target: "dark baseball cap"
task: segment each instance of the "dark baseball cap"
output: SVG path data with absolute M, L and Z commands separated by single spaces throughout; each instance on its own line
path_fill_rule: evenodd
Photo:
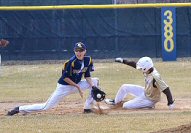
M 78 50 L 82 50 L 82 51 L 86 50 L 86 48 L 85 44 L 81 42 L 77 42 L 74 47 L 74 51 Z

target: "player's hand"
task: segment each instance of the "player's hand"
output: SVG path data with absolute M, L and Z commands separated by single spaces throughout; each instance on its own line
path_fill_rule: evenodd
M 173 103 L 169 105 L 168 104 L 169 110 L 173 110 L 175 107 L 174 103 Z
M 81 89 L 79 89 L 79 93 L 82 99 L 83 99 L 83 91 L 82 93 Z
M 116 57 L 115 62 L 123 63 L 123 58 L 117 58 Z
M 83 93 L 80 87 L 78 85 L 77 88 L 82 99 L 83 99 Z

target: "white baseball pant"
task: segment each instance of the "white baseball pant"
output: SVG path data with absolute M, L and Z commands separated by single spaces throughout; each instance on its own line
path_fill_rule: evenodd
M 76 87 L 74 87 L 70 85 L 62 85 L 57 83 L 57 87 L 56 89 L 45 103 L 36 104 L 30 105 L 19 106 L 19 111 L 25 113 L 37 111 L 40 111 L 47 110 L 56 106 L 62 98 L 71 94 L 75 93 L 79 93 L 79 92 Z M 78 83 L 78 84 L 82 90 L 82 91 L 86 91 L 84 90 L 89 89 L 89 95 L 85 102 L 84 109 L 91 109 L 91 106 L 93 102 L 93 99 L 91 95 L 91 88 L 89 84 L 86 80 L 83 80 Z M 92 78 L 92 81 L 95 86 L 98 86 L 99 84 L 99 79 L 97 78 Z
M 145 96 L 145 92 L 143 87 L 137 85 L 127 84 L 123 84 L 118 91 L 118 92 L 115 98 L 115 102 L 116 104 L 119 103 L 124 100 L 125 97 L 129 94 L 135 96 L 135 98 L 124 103 L 123 104 L 123 108 L 128 109 L 132 109 L 149 108 L 153 108 L 155 104 L 156 103 L 152 101 Z

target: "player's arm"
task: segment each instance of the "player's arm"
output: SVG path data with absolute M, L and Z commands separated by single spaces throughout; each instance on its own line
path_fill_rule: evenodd
M 93 87 L 94 85 L 92 81 L 91 77 L 85 77 L 86 80 L 89 84 L 92 89 L 92 85 Z
M 64 81 L 68 83 L 68 84 L 77 88 L 81 97 L 83 98 L 83 92 L 81 90 L 80 86 L 71 80 L 71 79 L 67 77 L 63 79 L 65 80 Z
M 67 78 L 64 78 L 64 81 L 70 85 L 75 87 L 78 88 L 79 88 L 79 86 L 69 78 L 65 77 Z
M 79 86 L 79 85 L 74 82 L 70 79 L 70 77 L 72 73 L 72 71 L 71 62 L 68 62 L 66 66 L 65 64 L 66 69 L 62 72 L 64 78 L 63 79 L 65 82 L 72 86 L 76 87 L 77 88 L 79 92 L 81 97 L 83 98 L 83 94 L 80 87 Z
M 134 61 L 129 61 L 122 58 L 116 58 L 115 61 L 116 62 L 122 63 L 130 66 L 134 68 L 136 68 L 136 62 Z
M 90 70 L 92 66 L 89 66 L 84 75 L 84 77 L 91 87 L 94 86 L 92 81 L 90 71 L 92 70 Z
M 92 58 L 90 56 L 89 59 L 89 64 L 87 69 L 85 73 L 84 72 L 84 77 L 89 84 L 92 89 L 92 85 L 93 87 L 94 85 L 91 78 L 91 73 L 90 72 L 94 71 L 94 67 Z
M 166 83 L 164 81 L 159 74 L 154 74 L 153 77 L 156 82 L 157 82 L 160 87 L 162 91 L 166 96 L 168 104 L 167 102 L 167 104 L 169 107 L 169 109 L 173 109 L 174 107 L 174 102 L 170 89 Z
M 166 96 L 167 98 L 168 103 L 167 104 L 171 110 L 172 109 L 174 108 L 174 101 L 170 90 L 168 86 L 166 89 L 162 91 Z
M 93 66 L 93 65 L 94 64 L 90 65 L 84 75 L 84 76 L 86 80 L 90 85 L 91 89 L 92 87 L 91 94 L 92 98 L 97 102 L 97 104 L 99 111 L 101 111 L 100 107 L 98 102 L 99 102 L 105 99 L 105 94 L 106 96 L 105 92 L 104 92 L 99 88 L 93 84 L 91 77 L 90 72 Z M 98 96 L 99 93 L 100 96 Z

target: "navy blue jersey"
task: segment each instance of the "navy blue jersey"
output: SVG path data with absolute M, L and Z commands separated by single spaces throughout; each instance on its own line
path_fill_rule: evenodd
M 58 81 L 59 84 L 65 85 L 69 85 L 68 83 L 63 80 L 66 78 L 70 78 L 73 82 L 77 83 L 76 84 L 80 82 L 83 76 L 86 77 L 91 77 L 90 72 L 95 70 L 93 68 L 93 63 L 91 57 L 89 56 L 85 56 L 83 60 L 78 60 L 76 56 L 73 56 L 71 59 L 65 62 L 62 72 L 62 75 Z

